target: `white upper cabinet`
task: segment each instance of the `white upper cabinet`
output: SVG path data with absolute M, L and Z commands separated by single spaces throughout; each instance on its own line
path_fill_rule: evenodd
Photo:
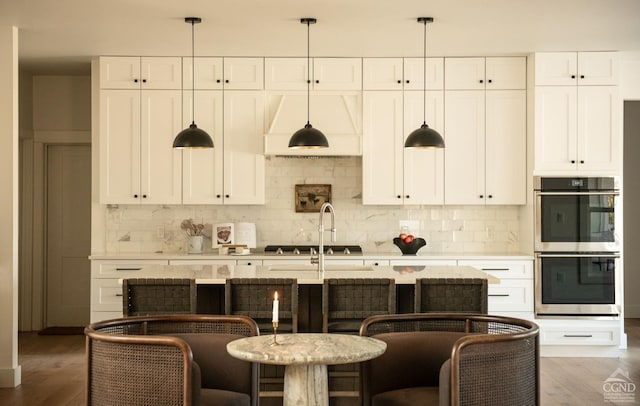
M 423 58 L 363 58 L 363 90 L 422 90 L 424 79 L 424 62 Z M 427 58 L 427 90 L 440 90 L 443 88 L 444 74 L 443 76 L 444 65 L 443 58 Z
M 105 89 L 181 89 L 182 85 L 182 79 L 181 58 L 177 57 L 99 57 L 100 69 L 100 88 Z
M 310 90 L 362 90 L 362 62 L 360 58 L 311 58 L 312 67 L 310 79 L 307 64 L 307 58 L 265 58 L 265 89 L 270 90 L 307 90 L 308 86 Z
M 618 81 L 617 52 L 546 52 L 535 54 L 535 86 L 587 85 L 617 85 Z
M 203 90 L 207 89 L 216 90 L 224 89 L 227 90 L 261 90 L 264 86 L 264 63 L 263 58 L 231 58 L 209 57 L 195 57 L 195 88 Z M 183 60 L 183 77 L 184 89 L 192 89 L 192 58 L 185 58 Z
M 619 115 L 620 103 L 617 85 L 617 58 L 615 52 L 562 52 L 560 53 L 539 53 L 534 55 L 535 83 L 535 106 L 534 115 L 535 137 L 534 142 L 535 148 L 534 171 L 539 173 L 552 172 L 558 173 L 579 171 L 585 173 L 617 172 L 620 168 L 620 144 Z
M 497 90 L 526 89 L 526 57 L 477 57 L 475 58 L 445 58 L 445 89 L 450 90 Z
M 411 132 L 420 127 L 424 119 L 423 92 L 379 91 L 367 91 L 364 95 L 363 183 L 363 204 L 388 205 L 433 204 L 443 204 L 444 199 L 443 150 L 408 150 L 404 148 L 404 141 Z M 442 91 L 434 91 L 427 94 L 427 122 L 431 127 L 442 133 L 443 123 L 443 99 Z

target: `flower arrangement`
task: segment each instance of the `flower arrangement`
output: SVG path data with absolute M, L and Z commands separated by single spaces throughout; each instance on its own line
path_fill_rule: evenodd
M 185 231 L 188 236 L 199 236 L 203 235 L 203 231 L 205 226 L 201 223 L 196 223 L 191 219 L 187 219 L 182 221 L 180 228 Z

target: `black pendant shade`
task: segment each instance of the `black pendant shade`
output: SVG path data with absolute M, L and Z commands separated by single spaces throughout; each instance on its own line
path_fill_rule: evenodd
M 405 148 L 422 149 L 441 148 L 445 147 L 444 139 L 438 132 L 430 128 L 426 123 L 426 89 L 427 79 L 426 56 L 426 24 L 434 21 L 432 17 L 419 17 L 416 22 L 424 24 L 424 52 L 423 56 L 424 78 L 423 87 L 424 117 L 424 121 L 420 128 L 413 131 L 407 138 L 404 145 Z
M 322 132 L 312 127 L 308 122 L 303 128 L 295 132 L 290 139 L 288 147 L 293 149 L 300 148 L 325 148 L 329 147 L 328 140 Z
M 413 131 L 407 138 L 405 142 L 405 148 L 421 148 L 425 149 L 432 148 L 444 148 L 444 141 L 441 135 L 436 131 L 432 129 L 425 123 L 423 123 L 420 128 Z
M 187 128 L 181 131 L 175 138 L 173 142 L 173 148 L 213 148 L 214 146 L 213 141 L 209 135 L 203 130 L 198 128 L 196 124 L 193 121 L 192 124 Z
M 307 123 L 303 128 L 295 132 L 290 139 L 288 147 L 292 149 L 311 149 L 328 148 L 329 144 L 327 138 L 320 130 L 313 128 L 309 121 L 309 106 L 310 82 L 310 77 L 309 28 L 310 24 L 315 24 L 317 20 L 314 18 L 302 18 L 300 22 L 307 25 L 307 66 L 308 70 L 307 91 Z
M 195 80 L 194 33 L 194 25 L 201 22 L 201 19 L 197 17 L 187 17 L 184 22 L 192 24 L 192 122 L 190 126 L 179 133 L 175 138 L 173 142 L 173 148 L 213 148 L 214 146 L 213 141 L 209 134 L 203 130 L 198 128 L 195 122 Z

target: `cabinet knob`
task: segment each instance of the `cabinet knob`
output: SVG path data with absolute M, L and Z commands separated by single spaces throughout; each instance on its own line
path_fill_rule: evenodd
M 229 83 L 229 80 L 227 79 L 225 79 L 225 83 Z
M 400 84 L 403 82 L 401 80 L 397 80 L 397 83 Z
M 479 195 L 479 198 L 482 198 L 480 199 L 484 198 L 484 195 Z
M 580 160 L 580 163 L 583 164 L 586 162 L 584 160 Z
M 489 78 L 488 83 L 492 83 L 492 80 L 490 79 Z
M 227 194 L 226 193 L 225 198 L 229 198 L 230 196 L 231 195 Z
M 488 195 L 488 198 L 492 199 L 490 198 L 494 197 L 492 195 Z
M 480 84 L 484 83 L 484 80 L 482 79 L 480 79 L 479 82 L 480 83 L 482 83 Z
M 577 162 L 575 160 L 571 160 L 571 163 L 574 164 Z
M 410 197 L 410 195 L 406 195 L 405 198 L 409 199 Z
M 218 79 L 217 78 L 216 83 L 221 83 L 221 81 L 222 80 Z
M 247 262 L 247 265 L 251 266 L 253 264 L 251 262 Z
M 576 75 L 571 75 L 571 78 L 574 79 L 576 78 Z
M 379 264 L 380 263 L 376 262 L 375 261 L 374 266 L 379 266 Z
M 399 199 L 403 197 L 401 195 L 397 195 L 398 200 Z
M 410 82 L 410 80 L 406 80 L 406 83 L 409 84 Z
M 221 195 L 219 194 L 216 195 L 217 198 L 221 198 Z
M 147 195 L 145 194 L 142 195 L 143 198 L 147 198 Z
M 142 82 L 145 83 L 148 81 L 145 79 L 143 79 Z
M 580 75 L 580 78 L 583 79 L 586 77 L 584 75 Z
M 318 82 L 319 84 L 319 80 L 315 80 L 316 85 Z
M 140 81 L 138 79 L 134 79 L 134 83 L 138 83 Z
M 138 194 L 134 194 L 134 198 L 138 198 Z

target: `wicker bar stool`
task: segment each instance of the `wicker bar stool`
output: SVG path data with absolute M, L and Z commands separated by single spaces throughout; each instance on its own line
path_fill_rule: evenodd
M 160 316 L 137 316 L 94 323 L 85 328 L 87 365 L 86 395 L 87 405 L 98 406 L 165 405 L 258 406 L 258 365 L 233 358 L 226 352 L 226 345 L 235 339 L 258 335 L 256 322 L 247 317 L 216 315 L 164 315 Z
M 415 313 L 440 312 L 451 312 L 470 313 L 487 314 L 488 298 L 487 280 L 480 278 L 452 279 L 446 278 L 425 278 L 416 280 L 415 291 Z
M 388 344 L 384 354 L 375 359 L 361 363 L 361 396 L 363 406 L 438 405 L 465 406 L 487 405 L 498 406 L 536 406 L 540 404 L 539 350 L 539 329 L 536 324 L 527 320 L 499 316 L 453 313 L 422 313 L 375 316 L 364 320 L 359 334 L 380 339 Z
M 133 316 L 171 314 L 195 314 L 197 301 L 196 296 L 196 285 L 194 279 L 174 279 L 170 278 L 152 279 L 146 279 L 132 278 L 123 280 L 122 288 L 123 294 L 123 316 Z

